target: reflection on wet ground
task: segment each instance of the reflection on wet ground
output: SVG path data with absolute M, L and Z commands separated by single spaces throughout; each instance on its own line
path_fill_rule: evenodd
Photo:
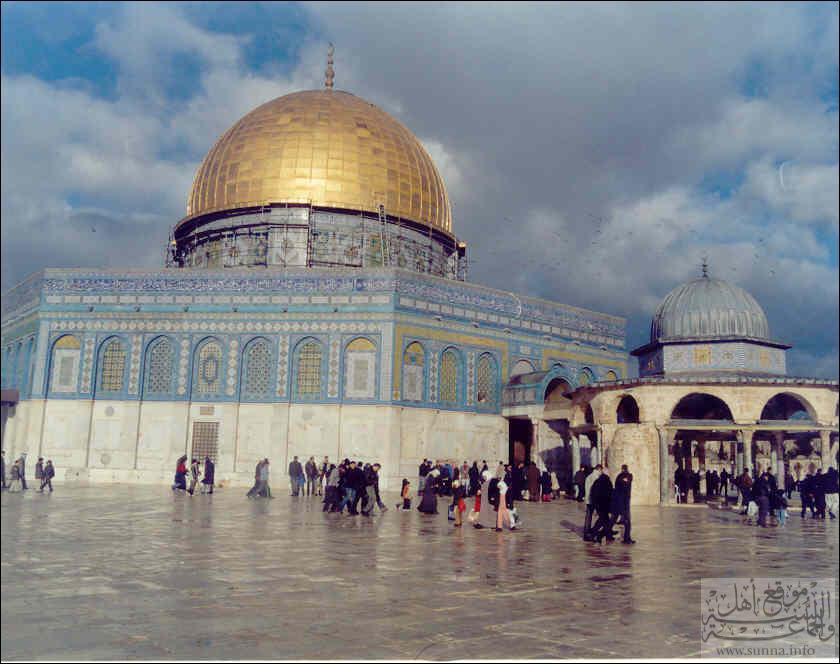
M 745 526 L 736 514 L 699 507 L 633 508 L 633 534 L 637 545 L 583 543 L 578 535 L 584 512 L 578 503 L 522 504 L 523 529 L 505 533 L 452 527 L 443 508 L 437 517 L 392 511 L 370 518 L 322 514 L 318 499 L 291 498 L 278 491 L 274 500 L 248 501 L 241 490 L 222 490 L 211 496 L 174 495 L 164 487 L 59 487 L 54 495 L 2 494 L 2 659 L 252 659 L 256 658 L 381 659 L 688 657 L 699 654 L 700 578 L 727 576 L 838 577 L 838 523 L 802 520 L 793 512 L 785 529 Z

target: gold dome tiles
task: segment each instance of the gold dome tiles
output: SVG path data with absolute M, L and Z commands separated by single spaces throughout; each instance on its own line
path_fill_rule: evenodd
M 407 219 L 451 233 L 451 213 L 445 186 L 429 155 L 409 130 L 380 109 L 351 94 L 330 90 L 317 90 L 291 94 L 266 103 L 244 117 L 223 135 L 210 151 L 197 172 L 188 202 L 187 219 L 210 212 L 237 209 L 273 203 L 302 203 L 377 213 L 379 204 L 384 204 L 388 215 Z

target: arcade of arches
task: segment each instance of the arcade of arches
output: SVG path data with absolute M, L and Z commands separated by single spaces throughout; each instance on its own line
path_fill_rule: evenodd
M 510 413 L 510 460 L 514 462 L 541 459 L 549 469 L 555 471 L 563 489 L 581 463 L 591 465 L 603 461 L 614 475 L 625 462 L 634 475 L 633 503 L 638 504 L 665 504 L 674 502 L 674 471 L 679 467 L 693 471 L 726 470 L 731 474 L 741 474 L 746 467 L 759 472 L 766 469 L 782 476 L 788 471 L 796 478 L 803 475 L 811 463 L 824 468 L 838 464 L 838 391 L 836 383 L 803 385 L 789 380 L 727 384 L 690 384 L 660 380 L 638 379 L 573 388 L 564 379 L 556 378 L 547 383 L 543 407 L 519 414 Z

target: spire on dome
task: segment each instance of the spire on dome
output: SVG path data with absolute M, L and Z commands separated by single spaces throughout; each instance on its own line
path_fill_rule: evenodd
M 334 78 L 335 74 L 333 66 L 334 62 L 333 55 L 334 57 L 334 47 L 332 43 L 329 43 L 327 55 L 327 65 L 325 73 L 325 89 L 332 89 L 334 84 Z

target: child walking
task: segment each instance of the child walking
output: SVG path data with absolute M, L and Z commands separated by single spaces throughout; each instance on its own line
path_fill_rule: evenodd
M 455 480 L 452 485 L 453 493 L 453 504 L 454 527 L 462 527 L 462 515 L 466 509 L 465 494 L 465 489 L 461 484 L 459 480 Z
M 401 494 L 402 504 L 397 504 L 397 509 L 407 510 L 411 510 L 411 496 L 410 481 L 404 478 L 402 482 Z
M 783 489 L 780 489 L 776 491 L 774 502 L 775 513 L 778 525 L 778 527 L 784 527 L 786 519 L 787 513 L 788 502 Z

